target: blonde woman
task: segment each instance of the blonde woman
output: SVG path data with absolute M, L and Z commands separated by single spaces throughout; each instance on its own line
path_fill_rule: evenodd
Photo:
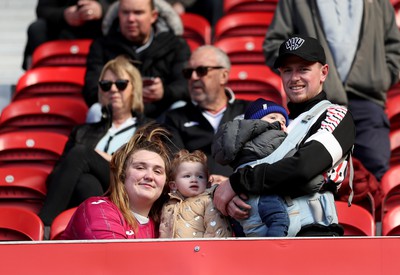
M 64 210 L 70 207 L 76 206 L 88 197 L 104 194 L 109 185 L 109 163 L 112 154 L 132 137 L 138 127 L 151 120 L 143 116 L 144 107 L 142 97 L 142 80 L 139 72 L 125 57 L 118 57 L 106 63 L 100 75 L 98 92 L 103 108 L 103 113 L 101 121 L 97 123 L 77 126 L 71 133 L 62 156 L 50 175 L 47 181 L 48 190 L 44 205 L 39 214 L 45 225 L 49 226 L 55 217 Z

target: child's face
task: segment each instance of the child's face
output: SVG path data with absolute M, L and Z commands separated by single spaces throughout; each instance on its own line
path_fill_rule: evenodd
M 193 197 L 198 195 L 204 192 L 207 186 L 208 179 L 204 167 L 201 163 L 197 162 L 183 162 L 179 165 L 178 170 L 175 180 L 169 184 L 172 190 L 177 190 L 185 197 Z
M 280 123 L 282 131 L 286 131 L 286 120 L 284 116 L 280 113 L 270 113 L 260 119 L 263 120 L 267 122 L 272 123 L 278 121 Z

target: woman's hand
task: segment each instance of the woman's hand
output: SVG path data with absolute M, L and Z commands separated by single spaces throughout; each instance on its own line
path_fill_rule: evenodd
M 65 9 L 64 10 L 64 18 L 68 25 L 75 27 L 76 27 L 80 26 L 84 24 L 84 21 L 80 18 L 79 13 L 79 12 L 76 5 L 72 6 L 71 6 Z
M 144 103 L 150 103 L 161 100 L 163 98 L 164 94 L 164 90 L 162 81 L 160 77 L 155 77 L 151 85 L 143 86 L 143 99 Z
M 102 8 L 99 2 L 91 0 L 79 0 L 77 3 L 79 14 L 81 19 L 84 21 L 98 20 L 102 18 Z

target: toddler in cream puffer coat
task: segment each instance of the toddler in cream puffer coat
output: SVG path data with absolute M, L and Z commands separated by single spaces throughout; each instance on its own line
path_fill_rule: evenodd
M 165 204 L 162 210 L 160 229 L 160 238 L 201 238 L 228 237 L 232 237 L 232 231 L 228 219 L 224 216 L 214 207 L 211 196 L 215 186 L 207 189 L 208 181 L 209 177 L 207 165 L 207 158 L 204 153 L 198 150 L 190 153 L 186 150 L 181 150 L 176 155 L 172 164 L 171 179 L 169 183 L 171 190 L 169 201 Z

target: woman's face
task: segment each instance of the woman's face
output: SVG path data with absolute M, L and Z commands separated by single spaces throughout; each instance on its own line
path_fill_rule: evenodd
M 150 209 L 154 202 L 161 196 L 166 180 L 165 164 L 160 155 L 154 152 L 145 150 L 139 150 L 131 156 L 126 168 L 125 187 L 129 197 L 131 210 L 137 213 L 146 215 L 149 213 L 141 213 L 141 210 L 146 208 Z
M 100 89 L 100 102 L 102 106 L 111 105 L 113 109 L 113 111 L 124 112 L 130 113 L 132 104 L 133 96 L 133 85 L 128 74 L 124 71 L 121 77 L 119 77 L 111 71 L 107 70 L 104 74 L 102 80 L 105 81 L 109 81 L 113 82 L 110 89 L 107 91 Z M 119 89 L 115 83 L 118 80 L 128 80 L 127 86 L 123 89 Z

